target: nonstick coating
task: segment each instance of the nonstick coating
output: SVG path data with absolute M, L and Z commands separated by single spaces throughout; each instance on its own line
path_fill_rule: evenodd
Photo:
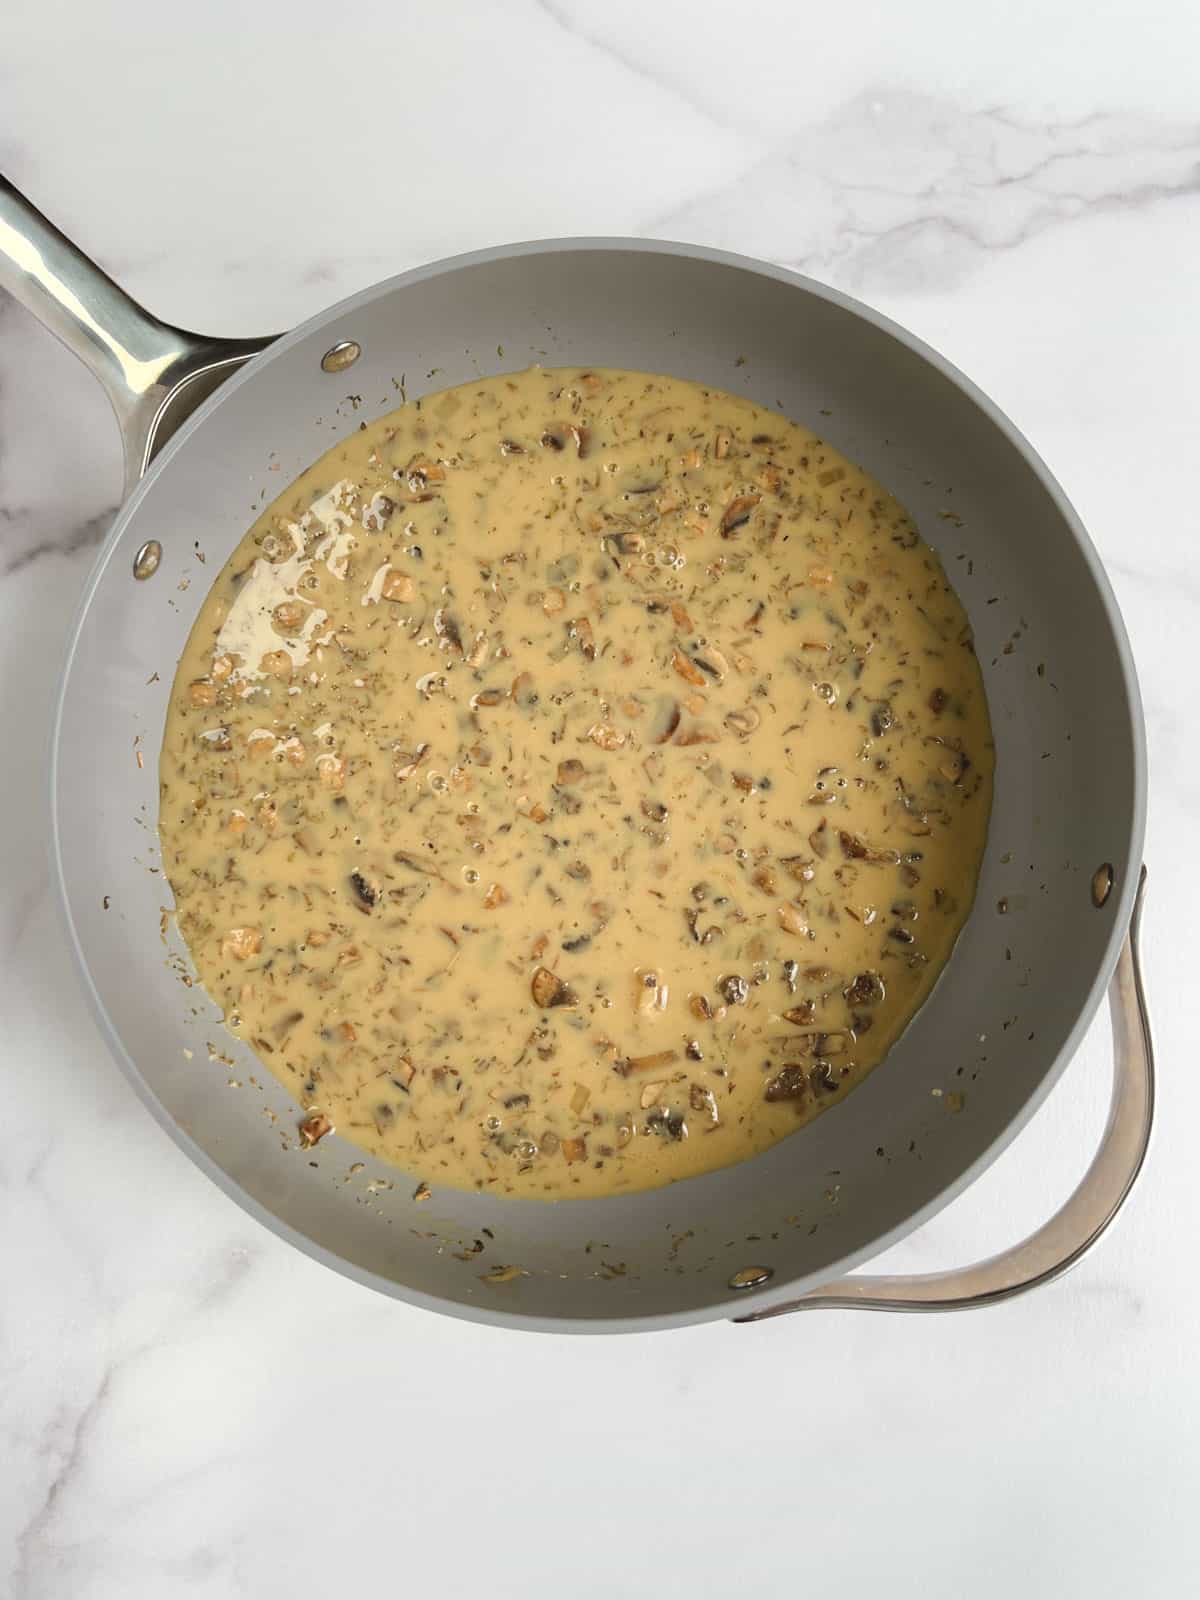
M 997 409 L 939 357 L 878 315 L 794 274 L 692 247 L 600 240 L 514 246 L 419 269 L 350 299 L 273 346 L 212 397 L 168 446 L 118 518 L 87 591 L 59 703 L 52 782 L 57 863 L 71 935 L 103 1029 L 133 1083 L 170 1134 L 235 1200 L 316 1258 L 401 1299 L 482 1320 L 560 1331 L 622 1331 L 743 1313 L 821 1282 L 884 1248 L 961 1190 L 1020 1128 L 1066 1064 L 1102 994 L 1130 914 L 1145 823 L 1144 730 L 1128 643 L 1108 584 L 1078 519 L 1038 458 Z M 900 496 L 940 554 L 973 622 L 997 743 L 994 813 L 976 905 L 937 989 L 886 1062 L 850 1098 L 750 1163 L 644 1195 L 553 1204 L 436 1192 L 425 1204 L 412 1199 L 415 1181 L 370 1161 L 334 1135 L 310 1153 L 283 1146 L 298 1117 L 287 1094 L 222 1028 L 172 933 L 159 933 L 170 892 L 157 866 L 157 756 L 174 666 L 208 586 L 261 507 L 334 442 L 401 400 L 531 363 L 607 365 L 663 372 L 743 393 L 816 429 Z M 364 354 L 348 372 L 325 374 L 320 357 L 340 339 L 357 340 Z M 133 581 L 133 554 L 149 538 L 162 541 L 163 563 L 152 581 Z M 1117 885 L 1102 910 L 1092 905 L 1091 878 L 1108 861 Z M 735 1294 L 729 1278 L 747 1266 L 772 1269 L 765 1286 Z M 524 1269 L 504 1283 L 482 1278 L 498 1265 Z

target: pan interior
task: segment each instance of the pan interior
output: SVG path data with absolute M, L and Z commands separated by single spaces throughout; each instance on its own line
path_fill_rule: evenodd
M 521 248 L 425 270 L 366 293 L 291 336 L 220 392 L 176 438 L 117 523 L 89 594 L 64 686 L 54 773 L 57 847 L 66 907 L 102 1019 L 141 1092 L 214 1177 L 271 1224 L 334 1264 L 392 1293 L 486 1319 L 615 1327 L 695 1320 L 833 1275 L 954 1191 L 1047 1091 L 1111 965 L 1133 892 L 1143 809 L 1140 720 L 1123 633 L 1106 587 L 1062 497 L 1012 433 L 928 354 L 826 291 L 705 253 L 598 244 Z M 338 438 L 409 397 L 535 362 L 656 370 L 744 393 L 814 428 L 898 494 L 942 559 L 973 624 L 997 745 L 992 825 L 975 907 L 942 980 L 886 1063 L 843 1104 L 753 1161 L 656 1192 L 556 1206 L 443 1192 L 424 1203 L 390 1170 L 350 1172 L 359 1152 L 331 1137 L 312 1153 L 283 1148 L 274 1119 L 293 1117 L 292 1102 L 231 1039 L 160 922 L 168 893 L 156 859 L 157 754 L 174 667 L 209 582 L 263 504 Z M 161 541 L 164 556 L 152 582 L 132 579 L 134 555 L 149 538 Z M 363 350 L 351 371 L 323 371 L 321 357 L 345 339 Z M 1092 903 L 1093 874 L 1111 862 L 1117 886 L 1100 909 Z

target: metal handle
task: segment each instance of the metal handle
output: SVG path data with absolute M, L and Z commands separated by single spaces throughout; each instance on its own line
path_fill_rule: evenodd
M 1045 1225 L 1018 1245 L 978 1264 L 952 1271 L 914 1276 L 855 1275 L 818 1287 L 799 1298 L 735 1320 L 753 1323 L 796 1311 L 831 1308 L 888 1311 L 940 1311 L 970 1309 L 994 1304 L 1049 1282 L 1075 1265 L 1103 1234 L 1127 1198 L 1142 1168 L 1151 1133 L 1154 1103 L 1154 1059 L 1139 959 L 1139 931 L 1146 874 L 1143 866 L 1127 937 L 1109 988 L 1114 1057 L 1112 1101 L 1107 1125 L 1095 1158 L 1075 1192 Z
M 7 179 L 0 175 L 0 286 L 13 294 L 91 370 L 105 388 L 119 423 L 124 450 L 126 491 L 132 488 L 162 444 L 224 378 L 270 343 L 272 339 L 224 340 L 197 335 L 165 324 L 142 308 L 46 219 Z

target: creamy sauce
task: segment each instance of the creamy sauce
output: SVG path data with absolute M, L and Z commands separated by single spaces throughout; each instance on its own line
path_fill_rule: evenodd
M 436 394 L 369 425 L 314 464 L 255 524 L 213 585 L 179 664 L 162 751 L 161 843 L 181 928 L 207 992 L 302 1107 L 302 1143 L 336 1131 L 424 1182 L 546 1198 L 634 1191 L 729 1164 L 768 1147 L 840 1099 L 879 1062 L 930 990 L 970 909 L 991 803 L 992 746 L 984 692 L 965 615 L 937 559 L 893 497 L 814 435 L 742 399 L 672 379 L 630 372 L 533 370 Z

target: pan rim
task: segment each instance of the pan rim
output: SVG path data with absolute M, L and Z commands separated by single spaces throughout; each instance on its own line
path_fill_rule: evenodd
M 877 1257 L 931 1219 L 975 1182 L 1032 1119 L 1076 1053 L 1105 995 L 1132 915 L 1146 825 L 1148 773 L 1144 710 L 1127 630 L 1106 571 L 1092 541 L 1063 488 L 1032 444 L 1001 408 L 946 357 L 892 319 L 851 296 L 793 270 L 741 254 L 683 242 L 614 236 L 584 236 L 522 241 L 444 257 L 386 278 L 333 304 L 274 341 L 216 389 L 170 439 L 119 510 L 82 589 L 60 672 L 49 732 L 50 868 L 69 948 L 93 1016 L 110 1051 L 143 1104 L 176 1145 L 237 1205 L 276 1235 L 312 1259 L 369 1288 L 418 1307 L 497 1327 L 555 1333 L 611 1333 L 663 1331 L 746 1314 L 798 1296 Z M 78 646 L 97 588 L 150 486 L 211 413 L 244 384 L 255 380 L 273 361 L 324 328 L 412 284 L 510 258 L 572 253 L 599 252 L 665 255 L 734 269 L 805 292 L 869 324 L 932 367 L 1006 439 L 1040 483 L 1077 544 L 1101 601 L 1117 653 L 1129 710 L 1133 766 L 1133 804 L 1126 859 L 1130 865 L 1119 884 L 1103 955 L 1072 1028 L 1032 1092 L 979 1155 L 938 1192 L 883 1233 L 825 1270 L 797 1277 L 772 1279 L 770 1289 L 669 1313 L 589 1318 L 534 1315 L 426 1293 L 364 1268 L 317 1243 L 247 1192 L 168 1112 L 126 1048 L 95 986 L 73 912 L 62 856 L 59 807 L 60 735 Z

